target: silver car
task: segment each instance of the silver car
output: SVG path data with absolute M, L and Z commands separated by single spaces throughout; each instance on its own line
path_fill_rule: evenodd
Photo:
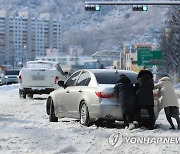
M 67 79 L 65 83 L 62 81 L 58 82 L 60 88 L 50 93 L 50 95 L 47 100 L 46 109 L 49 116 L 50 122 L 57 122 L 59 118 L 68 117 L 80 119 L 80 124 L 88 126 L 93 122 L 99 119 L 110 120 L 119 120 L 119 121 L 123 120 L 121 105 L 117 102 L 117 98 L 114 95 L 114 87 L 117 80 L 122 73 L 128 76 L 133 84 L 135 84 L 137 77 L 137 73 L 133 72 L 134 71 L 120 70 L 96 69 L 93 70 L 79 70 L 74 73 Z M 157 106 L 157 99 L 155 96 L 155 105 L 154 109 L 156 118 L 158 117 L 159 112 Z M 142 118 L 148 115 L 146 111 L 142 111 Z
M 3 85 L 5 82 L 5 78 L 3 73 L 0 73 L 0 85 Z
M 18 82 L 18 80 L 19 70 L 7 70 L 9 71 L 5 71 L 5 84 L 19 83 Z

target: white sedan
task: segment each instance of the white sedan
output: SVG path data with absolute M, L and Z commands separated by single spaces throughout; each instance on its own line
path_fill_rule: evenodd
M 19 74 L 19 93 L 20 97 L 26 98 L 26 95 L 28 95 L 33 98 L 33 94 L 48 94 L 59 87 L 57 84 L 59 80 L 63 80 L 64 81 L 66 79 L 65 75 L 60 66 L 58 63 L 46 61 L 31 61 L 27 62 L 26 66 L 22 68 Z

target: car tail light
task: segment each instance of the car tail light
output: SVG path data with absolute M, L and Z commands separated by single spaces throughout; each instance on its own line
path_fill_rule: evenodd
M 101 98 L 112 98 L 113 96 L 113 94 L 111 93 L 107 94 L 106 92 L 106 94 L 101 92 L 95 92 L 98 97 Z
M 158 90 L 154 90 L 153 93 L 154 98 L 157 99 L 158 99 Z
M 50 90 L 51 92 L 55 90 L 56 89 L 52 88 Z
M 19 83 L 22 83 L 22 77 L 20 76 L 18 77 Z
M 55 84 L 57 84 L 59 80 L 59 77 L 57 75 L 55 78 Z

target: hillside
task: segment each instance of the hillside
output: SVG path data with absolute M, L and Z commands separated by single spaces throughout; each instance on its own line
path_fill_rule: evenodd
M 95 51 L 100 50 L 106 49 L 113 50 L 119 50 L 123 43 L 157 43 L 157 38 L 161 31 L 161 29 L 165 22 L 165 15 L 167 8 L 163 7 L 151 6 L 147 12 L 133 12 L 131 6 L 102 6 L 100 12 L 93 12 L 85 11 L 84 6 L 84 0 L 26 0 L 0 0 L 0 9 L 6 9 L 10 10 L 12 14 L 16 11 L 22 11 L 29 10 L 34 16 L 38 16 L 39 13 L 48 12 L 53 13 L 53 17 L 54 16 L 61 19 L 63 27 L 63 51 L 67 52 L 70 45 L 79 45 L 83 47 L 86 54 L 90 54 Z

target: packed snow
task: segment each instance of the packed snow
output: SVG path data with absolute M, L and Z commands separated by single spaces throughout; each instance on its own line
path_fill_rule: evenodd
M 162 110 L 156 122 L 157 128 L 153 130 L 138 128 L 131 131 L 123 128 L 122 122 L 118 122 L 115 125 L 98 127 L 95 125 L 88 127 L 80 125 L 79 122 L 71 119 L 62 119 L 57 123 L 50 123 L 46 114 L 45 105 L 46 107 L 46 99 L 48 95 L 35 95 L 34 99 L 20 99 L 18 95 L 18 85 L 0 86 L 0 153 L 4 154 L 25 153 L 41 154 L 76 153 L 87 153 L 91 154 L 96 153 L 116 154 L 116 153 L 149 154 L 154 153 L 152 154 L 160 153 L 167 154 L 174 153 L 178 154 L 180 150 L 180 130 L 169 130 L 170 125 L 169 125 L 166 119 L 163 111 Z M 137 141 L 135 139 L 141 139 L 145 137 L 145 142 Z M 180 89 L 178 87 L 175 92 L 180 93 Z M 114 138 L 115 134 L 120 136 Z

